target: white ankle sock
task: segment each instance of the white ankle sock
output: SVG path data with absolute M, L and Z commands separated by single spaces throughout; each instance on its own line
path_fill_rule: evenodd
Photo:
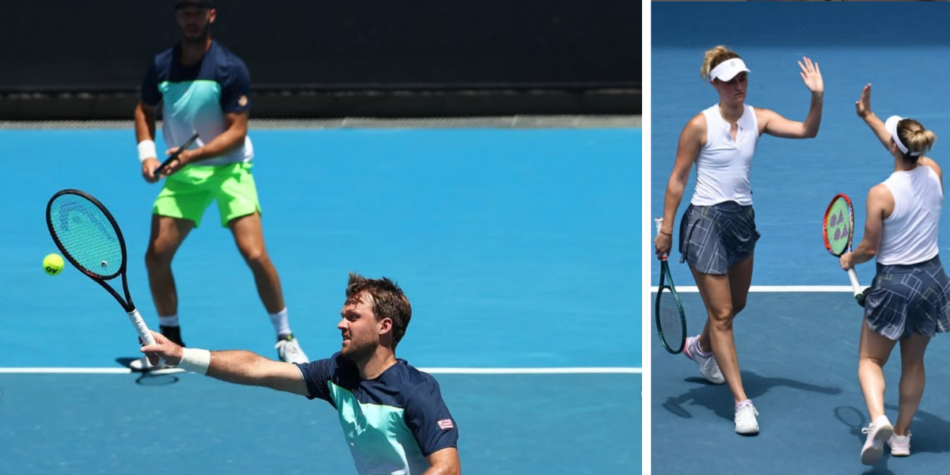
M 173 315 L 171 316 L 159 316 L 159 325 L 166 327 L 179 327 L 178 315 Z
M 281 337 L 292 333 L 288 321 L 288 315 L 286 307 L 278 313 L 269 314 L 270 319 L 278 336 Z

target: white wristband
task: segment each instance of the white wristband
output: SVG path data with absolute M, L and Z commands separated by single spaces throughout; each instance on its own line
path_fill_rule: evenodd
M 155 142 L 151 140 L 144 140 L 146 141 L 139 142 L 137 147 L 139 156 L 140 162 L 144 162 L 148 158 L 157 158 L 157 154 Z
M 211 361 L 211 352 L 207 350 L 188 348 L 184 348 L 182 358 L 178 366 L 179 368 L 199 374 L 206 375 Z

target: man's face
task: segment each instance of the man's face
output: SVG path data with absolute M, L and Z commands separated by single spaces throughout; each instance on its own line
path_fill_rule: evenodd
M 186 6 L 179 9 L 175 12 L 176 21 L 181 29 L 184 40 L 188 42 L 198 42 L 205 39 L 215 18 L 215 10 L 196 6 Z
M 343 339 L 341 351 L 342 356 L 353 361 L 359 361 L 373 354 L 380 342 L 380 331 L 384 322 L 377 321 L 374 312 L 374 303 L 372 298 L 367 292 L 346 301 L 341 311 L 341 319 L 337 328 L 341 330 Z

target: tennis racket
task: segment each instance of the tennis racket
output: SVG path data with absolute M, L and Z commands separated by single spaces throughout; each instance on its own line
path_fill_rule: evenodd
M 107 290 L 120 304 L 127 313 L 141 340 L 147 344 L 154 344 L 155 340 L 135 306 L 130 295 L 127 280 L 127 253 L 124 238 L 115 219 L 102 203 L 92 196 L 82 191 L 73 189 L 64 189 L 53 195 L 48 204 L 46 212 L 47 225 L 53 240 L 66 259 L 80 271 Z M 106 282 L 120 276 L 123 284 L 124 298 Z
M 825 213 L 823 221 L 823 238 L 826 249 L 835 257 L 839 257 L 845 253 L 852 251 L 854 220 L 853 206 L 849 198 L 844 194 L 838 194 L 832 200 Z M 864 299 L 863 292 L 859 284 L 855 270 L 851 267 L 848 271 L 855 299 L 859 305 L 864 306 Z
M 655 318 L 660 340 L 664 347 L 669 353 L 678 354 L 684 350 L 686 338 L 686 324 L 685 313 L 679 296 L 675 288 L 667 260 L 667 256 L 663 255 L 659 258 L 661 262 L 661 271 L 655 307 Z M 656 217 L 657 234 L 659 232 L 663 219 Z
M 160 175 L 161 171 L 169 165 L 173 161 L 178 158 L 178 157 L 182 152 L 195 143 L 195 141 L 199 138 L 199 134 L 195 133 L 192 137 L 181 146 L 167 159 L 158 167 L 155 169 L 153 173 L 156 177 Z

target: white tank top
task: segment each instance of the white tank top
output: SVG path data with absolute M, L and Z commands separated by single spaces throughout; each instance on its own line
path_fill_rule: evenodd
M 691 203 L 698 206 L 709 206 L 727 201 L 734 201 L 744 206 L 752 204 L 752 192 L 749 178 L 753 156 L 759 136 L 756 116 L 753 106 L 745 105 L 743 114 L 738 121 L 738 128 L 736 140 L 732 139 L 730 131 L 731 125 L 721 117 L 718 104 L 703 111 L 707 122 L 706 143 L 702 148 L 696 160 L 697 182 Z
M 938 255 L 938 229 L 943 200 L 943 192 L 939 178 L 933 169 L 919 164 L 914 170 L 895 172 L 883 183 L 892 193 L 895 203 L 894 209 L 890 216 L 883 221 L 882 238 L 876 261 L 883 265 L 909 265 L 927 261 Z

